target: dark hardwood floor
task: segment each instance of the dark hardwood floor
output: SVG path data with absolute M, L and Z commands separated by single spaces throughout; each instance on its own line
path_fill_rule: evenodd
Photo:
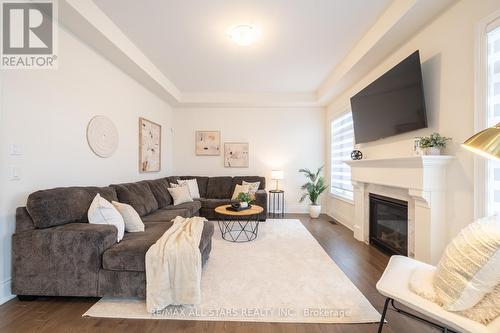
M 152 320 L 82 318 L 81 315 L 99 299 L 92 298 L 47 297 L 28 302 L 24 302 L 14 299 L 0 306 L 0 332 L 129 332 L 212 332 L 216 333 L 227 332 L 248 333 L 269 332 L 285 332 L 324 333 L 328 332 L 349 333 L 377 332 L 378 324 L 299 324 L 277 323 L 219 322 Z M 332 224 L 329 217 L 322 215 L 318 220 L 311 220 L 306 214 L 291 214 L 286 217 L 300 219 L 329 255 L 381 314 L 385 299 L 376 291 L 375 285 L 385 268 L 389 258 L 378 250 L 354 239 L 352 231 L 340 224 Z M 417 333 L 438 332 L 426 325 L 400 315 L 389 309 L 387 316 L 387 323 L 384 328 L 383 333 Z

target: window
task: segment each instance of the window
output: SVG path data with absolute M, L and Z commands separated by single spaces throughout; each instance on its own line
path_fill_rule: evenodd
M 352 114 L 350 111 L 334 119 L 331 124 L 331 194 L 350 200 L 353 200 L 353 188 L 351 182 L 351 171 L 349 166 L 342 161 L 350 159 L 350 154 L 354 146 L 354 132 L 353 125 Z
M 495 28 L 490 30 L 487 34 L 487 105 L 486 126 L 490 127 L 500 122 L 500 26 L 497 24 Z M 500 212 L 500 162 L 492 160 L 486 160 L 486 166 L 485 189 L 486 215 L 489 216 Z

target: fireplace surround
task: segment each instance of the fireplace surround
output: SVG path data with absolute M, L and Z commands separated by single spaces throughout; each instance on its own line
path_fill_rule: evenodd
M 430 264 L 437 264 L 441 256 L 448 238 L 447 212 L 449 208 L 447 204 L 446 167 L 455 157 L 442 155 L 440 156 L 417 156 L 374 159 L 365 159 L 354 161 L 345 161 L 351 168 L 351 177 L 354 189 L 354 218 L 353 229 L 355 238 L 369 244 L 369 194 L 372 193 L 394 198 L 408 202 L 408 256 Z

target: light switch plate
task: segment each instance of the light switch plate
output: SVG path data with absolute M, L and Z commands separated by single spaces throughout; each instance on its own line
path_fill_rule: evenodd
M 17 144 L 11 144 L 9 148 L 9 154 L 12 156 L 20 156 L 22 154 L 21 150 L 21 146 Z
M 18 166 L 11 166 L 10 169 L 10 175 L 9 179 L 13 181 L 16 181 L 21 179 L 20 172 L 20 167 Z

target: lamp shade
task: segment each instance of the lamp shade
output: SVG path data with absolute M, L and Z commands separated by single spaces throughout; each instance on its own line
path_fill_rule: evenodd
M 284 175 L 283 170 L 272 170 L 271 175 L 271 179 L 275 180 L 279 180 L 283 179 Z
M 462 144 L 462 147 L 468 150 L 487 158 L 494 159 L 500 159 L 500 123 L 496 125 L 479 132 L 468 139 Z

